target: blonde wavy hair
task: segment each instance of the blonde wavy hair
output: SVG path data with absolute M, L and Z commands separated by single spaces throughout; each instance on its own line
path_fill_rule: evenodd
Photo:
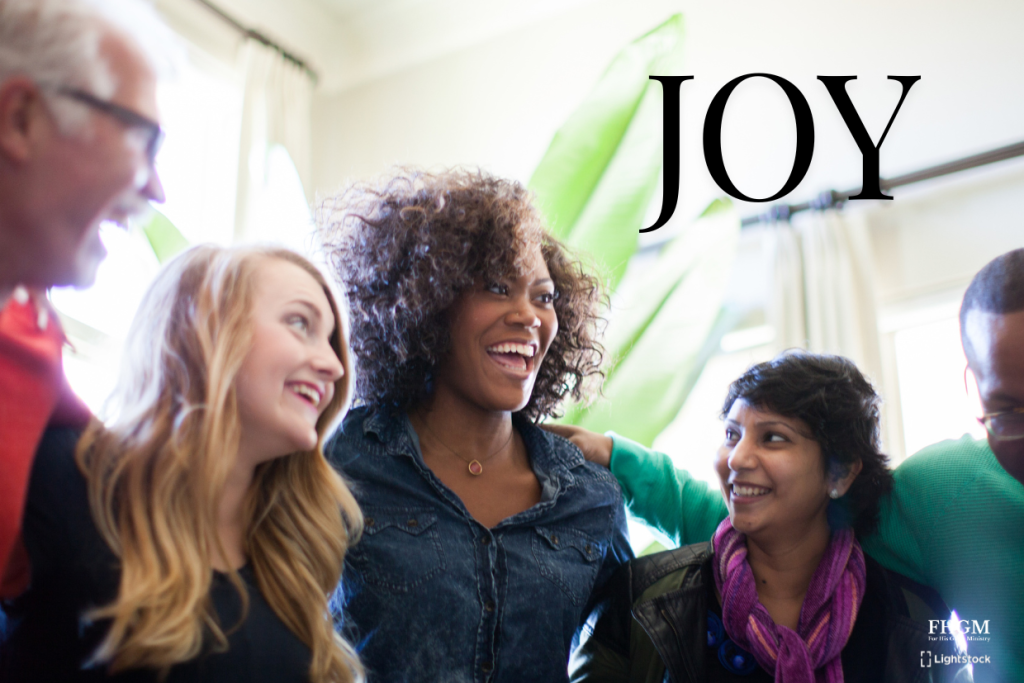
M 362 515 L 346 484 L 323 457 L 323 435 L 348 404 L 352 371 L 340 313 L 323 275 L 303 257 L 284 249 L 199 247 L 186 251 L 165 267 L 146 294 L 128 336 L 120 380 L 113 396 L 115 415 L 106 427 L 95 420 L 80 440 L 75 457 L 88 482 L 91 513 L 102 535 L 120 560 L 121 576 L 118 597 L 110 604 L 90 611 L 87 618 L 112 620 L 109 632 L 93 657 L 114 672 L 143 666 L 166 672 L 172 665 L 192 659 L 208 648 L 227 649 L 226 632 L 238 624 L 220 624 L 208 596 L 212 579 L 211 554 L 220 543 L 216 533 L 216 506 L 237 452 L 241 430 L 235 380 L 251 345 L 253 291 L 261 261 L 278 258 L 303 268 L 324 288 L 337 324 L 331 342 L 346 372 L 335 384 L 334 397 L 317 421 L 317 447 L 262 463 L 257 467 L 244 505 L 248 521 L 244 548 L 261 594 L 284 623 L 311 651 L 310 680 L 348 683 L 363 680 L 363 671 L 354 649 L 335 634 L 328 615 L 327 600 L 339 581 L 345 552 L 362 531 Z M 237 571 L 227 575 L 241 596 L 245 620 L 249 596 Z

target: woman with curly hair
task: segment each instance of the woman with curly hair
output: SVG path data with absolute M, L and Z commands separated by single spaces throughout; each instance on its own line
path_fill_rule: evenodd
M 596 615 L 593 634 L 575 656 L 573 680 L 606 683 L 681 681 L 882 681 L 935 680 L 921 666 L 921 651 L 953 655 L 952 644 L 929 639 L 929 620 L 949 619 L 949 611 L 935 592 L 879 565 L 861 550 L 860 540 L 877 528 L 880 499 L 892 488 L 892 475 L 879 448 L 879 397 L 853 363 L 843 357 L 791 352 L 752 367 L 731 384 L 722 409 L 725 436 L 715 461 L 725 503 L 714 506 L 725 518 L 707 541 L 637 559 L 612 582 L 615 595 L 611 607 Z M 676 487 L 685 473 L 651 468 L 623 478 L 624 488 L 641 493 L 661 512 L 646 519 L 667 529 L 681 527 L 682 505 L 666 505 L 678 495 Z
M 43 438 L 32 473 L 22 535 L 33 567 L 30 590 L 6 606 L 11 621 L 7 640 L 0 647 L 0 679 L 7 681 L 211 681 L 347 683 L 363 679 L 355 651 L 337 637 L 328 614 L 328 597 L 339 581 L 346 549 L 359 536 L 362 518 L 353 496 L 322 454 L 322 436 L 349 400 L 350 364 L 340 314 L 322 274 L 302 256 L 282 249 L 200 247 L 178 256 L 162 270 L 143 299 L 127 339 L 122 374 L 114 394 L 116 413 L 108 425 L 95 420 L 86 430 L 50 429 Z
M 356 406 L 327 447 L 328 458 L 349 478 L 366 518 L 364 539 L 347 558 L 343 584 L 345 633 L 357 643 L 371 681 L 566 681 L 568 652 L 582 623 L 614 569 L 630 557 L 621 493 L 608 472 L 587 462 L 572 444 L 537 427 L 535 422 L 554 414 L 563 397 L 584 398 L 587 380 L 599 376 L 600 348 L 595 340 L 600 298 L 597 284 L 544 229 L 527 191 L 519 184 L 478 172 L 425 173 L 405 171 L 378 186 L 356 185 L 325 205 L 320 217 L 333 262 L 350 301 L 357 371 Z

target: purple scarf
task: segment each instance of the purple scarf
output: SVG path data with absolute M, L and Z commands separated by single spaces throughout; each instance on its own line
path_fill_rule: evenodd
M 852 632 L 865 589 L 866 575 L 864 555 L 851 530 L 834 531 L 826 551 L 813 575 L 802 606 L 797 631 L 776 624 L 758 598 L 753 573 L 747 561 L 746 536 L 734 530 L 728 517 L 719 526 L 713 538 L 715 583 L 721 595 L 724 627 L 728 635 L 736 644 L 752 653 L 762 668 L 773 675 L 778 683 L 843 683 L 840 654 Z

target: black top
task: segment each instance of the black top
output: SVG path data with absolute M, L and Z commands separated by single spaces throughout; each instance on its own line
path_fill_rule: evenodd
M 74 460 L 74 451 L 80 432 L 69 429 L 49 429 L 42 440 L 32 469 L 22 533 L 32 566 L 32 582 L 27 592 L 4 605 L 8 620 L 5 639 L 0 645 L 0 681 L 92 681 L 96 680 L 157 681 L 156 671 L 140 670 L 108 676 L 102 667 L 82 669 L 104 636 L 110 623 L 87 624 L 80 616 L 91 607 L 108 604 L 116 596 L 120 580 L 119 562 L 101 537 L 91 518 L 85 481 Z M 240 595 L 224 574 L 214 572 L 210 596 L 222 628 L 228 631 L 228 651 L 221 653 L 210 652 L 172 668 L 166 681 L 267 682 L 308 681 L 310 651 L 280 620 L 259 592 L 249 567 L 238 570 L 249 591 L 249 612 L 243 624 L 232 630 L 241 612 Z

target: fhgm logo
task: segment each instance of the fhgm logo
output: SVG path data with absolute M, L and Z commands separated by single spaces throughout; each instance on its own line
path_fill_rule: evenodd
M 945 635 L 959 635 L 957 634 L 970 635 L 989 634 L 989 619 L 979 623 L 977 620 L 955 619 L 948 620 L 929 620 L 929 634 L 934 635 L 938 634 Z
M 966 653 L 968 649 L 968 641 L 986 642 L 991 640 L 990 631 L 990 620 L 981 621 L 975 620 L 961 619 L 957 613 L 953 611 L 949 620 L 928 620 L 928 641 L 955 641 L 958 650 L 962 653 Z

